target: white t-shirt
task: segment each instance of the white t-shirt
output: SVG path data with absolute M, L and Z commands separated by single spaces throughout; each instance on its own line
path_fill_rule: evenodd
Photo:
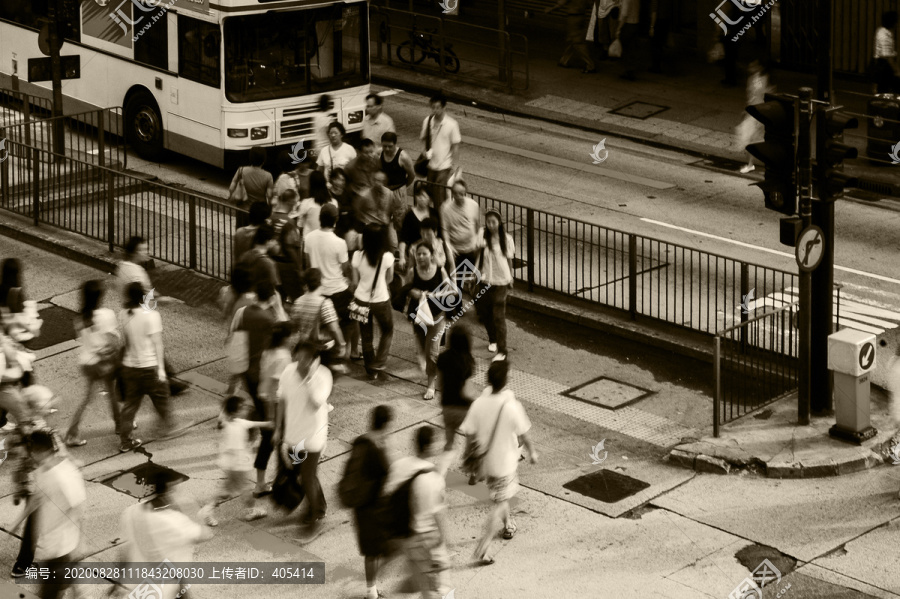
M 123 261 L 118 264 L 117 275 L 122 292 L 130 284 L 134 282 L 140 282 L 145 293 L 151 291 L 151 283 L 148 275 L 146 271 L 141 265 L 128 261 Z
M 420 137 L 423 141 L 427 139 L 426 132 L 429 120 L 432 119 L 431 136 L 431 148 L 432 154 L 428 166 L 432 170 L 444 170 L 452 167 L 452 145 L 461 143 L 461 135 L 457 121 L 445 114 L 440 122 L 427 116 L 422 125 Z
M 158 360 L 151 335 L 162 332 L 162 326 L 160 314 L 156 311 L 148 311 L 141 307 L 136 307 L 129 316 L 128 310 L 122 310 L 118 316 L 124 332 L 125 351 L 122 364 L 127 367 L 136 368 L 147 368 L 159 366 Z
M 104 344 L 107 333 L 116 332 L 118 327 L 115 313 L 111 309 L 101 308 L 94 311 L 92 318 L 92 326 L 81 329 L 79 336 L 81 343 L 81 350 L 79 356 L 79 365 L 95 364 L 98 360 L 96 353 Z
M 383 495 L 389 496 L 418 471 L 428 469 L 433 470 L 419 475 L 412 483 L 411 492 L 412 529 L 414 533 L 424 533 L 437 530 L 436 514 L 442 510 L 446 509 L 446 487 L 444 478 L 431 463 L 415 456 L 405 456 L 392 462 L 386 483 L 384 488 Z
M 69 554 L 78 547 L 80 540 L 79 517 L 72 511 L 86 501 L 86 493 L 83 479 L 77 467 L 69 459 L 63 459 L 48 468 L 38 468 L 34 476 L 34 486 L 39 504 L 36 519 L 38 529 L 35 560 L 42 561 L 58 558 Z
M 897 55 L 893 34 L 891 31 L 883 27 L 876 29 L 874 47 L 874 58 L 891 58 Z
M 480 447 L 485 447 L 489 441 L 497 419 L 501 405 L 505 402 L 493 444 L 488 448 L 483 464 L 483 473 L 488 476 L 503 477 L 511 475 L 516 472 L 521 451 L 518 444 L 518 437 L 529 431 L 531 424 L 520 402 L 516 400 L 512 391 L 506 388 L 498 394 L 493 394 L 489 386 L 483 392 L 481 396 L 473 402 L 459 430 L 467 435 L 475 434 Z
M 485 241 L 483 236 L 479 240 L 479 245 L 484 248 L 479 251 L 483 259 L 479 268 L 482 275 L 482 281 L 491 285 L 509 285 L 513 280 L 512 273 L 508 262 L 515 257 L 515 247 L 512 235 L 506 234 L 506 252 L 504 256 L 497 236 L 492 239 L 491 248 L 484 247 Z
M 305 251 L 308 255 L 311 267 L 318 268 L 321 272 L 322 278 L 320 290 L 323 295 L 329 296 L 347 289 L 348 284 L 340 266 L 349 260 L 348 250 L 346 241 L 340 238 L 332 231 L 324 231 L 318 228 L 305 237 Z
M 363 122 L 363 126 L 361 135 L 361 139 L 370 139 L 379 147 L 381 147 L 382 139 L 383 134 L 387 132 L 395 132 L 395 127 L 392 118 L 383 112 L 377 118 L 373 119 L 367 116 Z
M 327 440 L 327 401 L 333 387 L 333 379 L 329 369 L 321 365 L 314 366 L 314 371 L 306 384 L 301 380 L 297 372 L 297 363 L 291 363 L 284 371 L 280 379 L 277 394 L 282 402 L 284 410 L 284 442 L 292 447 L 303 440 L 306 451 L 313 453 L 320 453 L 324 451 Z
M 304 198 L 301 202 L 298 210 L 299 224 L 302 228 L 304 243 L 310 233 L 320 228 L 320 222 L 319 218 L 322 206 L 316 202 L 314 198 Z M 337 208 L 339 207 L 337 201 L 333 199 L 329 202 Z
M 249 431 L 256 423 L 240 418 L 235 418 L 230 420 L 224 419 L 219 447 L 219 456 L 218 467 L 225 471 L 247 472 L 253 469 L 254 458 L 251 452 L 249 444 Z
M 356 251 L 353 256 L 351 265 L 359 273 L 359 282 L 354 294 L 356 300 L 369 303 L 374 278 L 377 265 L 371 266 L 362 251 Z M 394 255 L 386 251 L 381 261 L 381 266 L 374 293 L 370 303 L 382 303 L 390 300 L 390 296 L 385 273 L 394 265 Z
M 330 145 L 321 149 L 317 161 L 317 165 L 323 167 L 323 172 L 327 180 L 330 180 L 330 176 L 332 169 L 339 168 L 344 168 L 352 160 L 356 158 L 357 154 L 354 148 L 348 144 L 342 143 L 340 147 L 336 150 Z

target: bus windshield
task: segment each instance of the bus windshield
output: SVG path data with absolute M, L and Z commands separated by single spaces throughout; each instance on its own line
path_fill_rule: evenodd
M 231 102 L 238 103 L 286 98 L 330 91 L 369 83 L 366 11 L 364 3 L 355 6 L 339 5 L 308 10 L 286 11 L 273 11 L 263 14 L 226 18 L 224 24 L 226 98 Z

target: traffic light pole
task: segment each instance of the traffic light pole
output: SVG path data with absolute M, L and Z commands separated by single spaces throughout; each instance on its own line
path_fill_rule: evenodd
M 52 93 L 53 139 L 53 152 L 60 155 L 65 155 L 65 134 L 64 123 L 61 117 L 63 113 L 63 106 L 61 86 L 62 74 L 61 54 L 62 38 L 59 31 L 61 19 L 60 0 L 51 0 L 48 4 L 50 57 L 51 61 Z
M 824 239 L 824 251 L 821 263 L 812 275 L 812 295 L 816 298 L 812 310 L 811 388 L 812 412 L 818 415 L 826 414 L 832 410 L 833 382 L 831 373 L 828 369 L 827 347 L 828 339 L 833 331 L 834 259 L 834 199 L 820 192 L 812 207 L 812 222 L 822 230 Z M 831 105 L 833 80 L 832 69 L 833 62 L 832 37 L 832 0 L 820 0 L 817 11 L 818 23 L 817 29 L 818 99 Z M 824 118 L 817 118 L 816 140 L 825 140 L 827 136 Z
M 810 423 L 812 320 L 812 273 L 800 269 L 799 280 L 800 303 L 799 310 L 799 370 L 798 401 L 798 423 L 805 426 Z M 799 213 L 802 223 L 802 230 L 806 230 L 812 223 L 812 176 L 811 153 L 811 122 L 813 114 L 812 89 L 805 87 L 799 90 L 799 114 L 797 146 L 798 177 L 799 189 Z

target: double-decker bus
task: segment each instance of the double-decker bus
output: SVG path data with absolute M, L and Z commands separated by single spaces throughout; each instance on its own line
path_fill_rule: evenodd
M 361 0 L 0 0 L 0 86 L 50 98 L 51 83 L 27 83 L 27 60 L 42 57 L 38 37 L 51 2 L 67 3 L 71 22 L 61 55 L 80 55 L 80 78 L 61 83 L 67 111 L 122 106 L 128 143 L 144 158 L 158 161 L 167 149 L 226 169 L 243 162 L 250 147 L 282 148 L 304 139 L 306 150 L 312 146 L 313 124 L 321 95 L 327 93 L 333 101 L 329 112 L 351 132 L 360 130 L 370 82 L 367 1 Z

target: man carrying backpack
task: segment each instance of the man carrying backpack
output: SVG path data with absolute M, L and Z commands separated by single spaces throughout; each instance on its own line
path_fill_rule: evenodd
M 444 476 L 427 458 L 437 455 L 441 448 L 434 445 L 434 428 L 426 425 L 416 431 L 416 455 L 400 458 L 392 464 L 386 487 L 388 498 L 385 508 L 383 521 L 387 527 L 389 536 L 402 542 L 403 549 L 410 562 L 424 599 L 442 599 L 450 589 L 445 583 L 444 573 L 449 567 L 449 555 L 445 541 L 447 536 L 445 486 Z
M 274 261 L 282 283 L 281 288 L 282 294 L 286 301 L 292 302 L 303 294 L 300 274 L 302 270 L 301 236 L 296 220 L 290 216 L 299 198 L 295 190 L 288 188 L 278 198 L 276 206 L 269 219 L 273 229 L 275 243 L 270 251 L 270 256 Z
M 390 470 L 390 460 L 387 445 L 387 427 L 393 418 L 390 406 L 380 405 L 372 411 L 372 430 L 356 439 L 342 479 L 339 484 L 339 495 L 343 506 L 354 509 L 358 541 L 361 553 L 364 557 L 367 592 L 365 599 L 377 599 L 382 596 L 377 590 L 377 575 L 384 557 L 390 554 L 388 535 L 382 520 L 382 491 Z

